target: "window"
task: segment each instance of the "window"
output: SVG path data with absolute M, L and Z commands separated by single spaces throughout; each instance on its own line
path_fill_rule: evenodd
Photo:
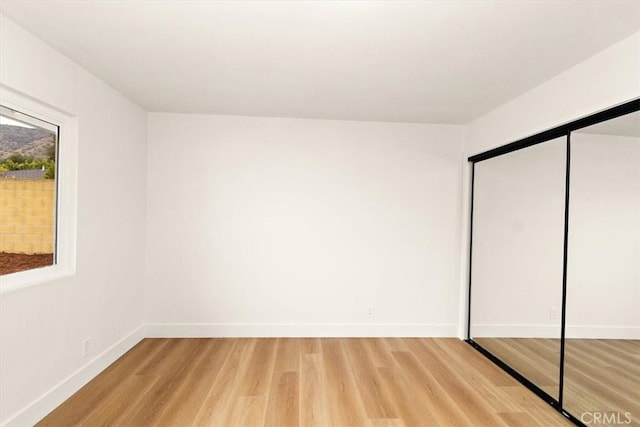
M 27 270 L 55 265 L 56 181 L 56 156 L 58 141 L 59 127 L 0 105 L 0 276 Z
M 76 184 L 75 179 L 77 142 L 75 118 L 4 87 L 0 87 L 0 291 L 4 292 L 33 284 L 43 283 L 75 272 Z

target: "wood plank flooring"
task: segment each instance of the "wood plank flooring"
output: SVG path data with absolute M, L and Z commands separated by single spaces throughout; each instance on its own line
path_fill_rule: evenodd
M 145 339 L 42 420 L 37 426 L 113 425 L 118 426 L 365 426 L 553 426 L 572 425 L 566 419 L 464 342 L 454 339 L 359 338 L 355 339 L 297 338 L 262 338 L 258 339 Z
M 564 408 L 578 418 L 584 413 L 587 414 L 585 420 L 592 420 L 592 413 L 605 414 L 610 422 L 603 421 L 594 424 L 602 426 L 625 425 L 640 426 L 640 340 L 590 339 L 566 339 L 565 347 Z M 476 342 L 507 363 L 551 395 L 557 398 L 558 392 L 559 366 L 559 340 L 539 338 L 473 338 Z

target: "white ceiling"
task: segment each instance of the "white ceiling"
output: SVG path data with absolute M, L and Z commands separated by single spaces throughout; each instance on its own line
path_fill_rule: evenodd
M 441 1 L 419 2 L 386 1 L 248 2 L 157 1 L 1 1 L 1 12 L 150 111 L 437 123 L 465 123 L 532 88 L 640 29 L 640 1 Z

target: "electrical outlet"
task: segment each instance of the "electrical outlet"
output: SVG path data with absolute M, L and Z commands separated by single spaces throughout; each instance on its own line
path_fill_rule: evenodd
M 367 312 L 367 317 L 370 318 L 375 318 L 375 306 L 369 306 Z
M 88 338 L 86 338 L 83 342 L 83 356 L 85 357 L 89 356 L 92 352 L 92 338 L 90 337 Z
M 549 310 L 549 316 L 550 320 L 558 320 L 559 318 L 559 311 L 557 307 L 551 307 Z

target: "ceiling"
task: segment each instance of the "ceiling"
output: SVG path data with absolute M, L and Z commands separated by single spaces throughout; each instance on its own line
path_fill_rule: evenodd
M 171 1 L 1 1 L 1 12 L 99 77 L 149 111 L 433 123 L 465 123 L 519 95 L 624 38 L 640 30 L 640 1 L 380 1 L 239 2 Z

